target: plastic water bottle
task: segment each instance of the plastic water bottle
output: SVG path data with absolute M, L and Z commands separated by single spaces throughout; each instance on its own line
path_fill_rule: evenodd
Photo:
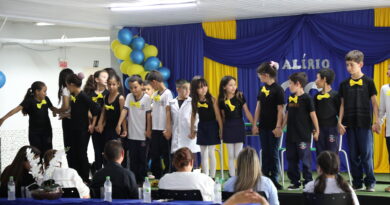
M 8 183 L 8 200 L 13 200 L 17 199 L 15 197 L 15 184 L 13 176 L 10 176 Z
M 104 201 L 111 202 L 112 202 L 112 184 L 110 180 L 110 176 L 108 176 L 107 175 L 106 180 L 104 184 Z
M 150 203 L 152 202 L 151 197 L 151 185 L 149 181 L 148 177 L 145 177 L 145 180 L 143 184 L 143 202 L 146 203 Z
M 216 178 L 214 188 L 214 198 L 213 202 L 216 204 L 222 204 L 222 188 L 219 178 Z

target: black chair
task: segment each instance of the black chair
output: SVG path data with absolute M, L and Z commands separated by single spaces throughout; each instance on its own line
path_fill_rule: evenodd
M 231 197 L 235 192 L 229 192 L 223 191 L 222 194 L 222 201 L 225 201 Z M 267 200 L 268 200 L 266 195 L 264 191 L 258 191 L 257 193 L 262 196 Z
M 158 193 L 159 199 L 170 199 L 180 201 L 203 201 L 203 198 L 201 194 L 200 190 L 173 190 L 159 189 Z
M 347 193 L 327 194 L 323 194 L 307 193 L 303 193 L 304 204 L 307 205 L 353 205 L 353 202 L 351 193 Z
M 62 198 L 80 198 L 80 196 L 78 190 L 76 188 L 72 187 L 73 188 L 62 188 L 63 194 L 62 193 Z

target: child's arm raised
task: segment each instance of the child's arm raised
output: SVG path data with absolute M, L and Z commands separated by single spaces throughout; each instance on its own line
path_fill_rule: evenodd
M 223 122 L 222 121 L 221 115 L 217 101 L 213 98 L 212 99 L 214 112 L 215 112 L 216 119 L 218 123 L 219 127 L 219 135 L 221 136 L 218 136 L 222 139 Z
M 17 113 L 23 109 L 24 108 L 20 105 L 19 105 L 13 109 L 6 114 L 6 115 L 1 118 L 0 119 L 0 126 L 2 125 L 4 121 L 13 115 Z
M 254 135 L 259 133 L 259 130 L 257 126 L 257 123 L 259 119 L 260 111 L 261 107 L 260 105 L 260 101 L 257 101 L 254 117 L 252 124 L 252 134 Z
M 312 112 L 310 112 L 310 116 L 313 123 L 315 129 L 313 135 L 314 140 L 317 141 L 318 141 L 319 133 L 319 125 L 318 120 L 316 114 L 316 112 L 314 111 Z
M 342 135 L 344 135 L 346 131 L 346 126 L 343 125 L 342 122 L 344 114 L 344 98 L 340 98 L 341 101 L 340 106 L 339 114 L 338 119 L 338 125 L 339 133 Z

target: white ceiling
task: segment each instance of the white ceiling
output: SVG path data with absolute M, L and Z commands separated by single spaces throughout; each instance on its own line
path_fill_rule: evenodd
M 390 0 L 198 0 L 198 5 L 195 7 L 175 9 L 167 9 L 140 11 L 131 11 L 113 12 L 108 9 L 109 3 L 122 2 L 134 2 L 137 0 L 0 0 L 0 16 L 15 20 L 53 22 L 62 25 L 76 26 L 105 29 L 109 29 L 113 26 L 148 26 L 180 24 L 222 20 L 241 19 L 281 16 L 300 14 L 355 10 L 382 7 L 390 7 Z

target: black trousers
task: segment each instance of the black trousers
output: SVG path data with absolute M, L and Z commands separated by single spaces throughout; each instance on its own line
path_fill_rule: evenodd
M 136 178 L 137 184 L 141 185 L 144 181 L 144 179 L 147 175 L 147 155 L 148 141 L 144 140 L 133 140 L 129 139 L 128 142 L 129 146 L 130 170 L 134 173 Z
M 29 129 L 29 141 L 30 145 L 35 147 L 39 149 L 41 152 L 41 158 L 47 150 L 52 149 L 52 129 L 53 128 L 49 127 L 46 129 Z
M 70 145 L 70 148 L 68 152 L 68 164 L 70 168 L 74 168 L 85 182 L 89 182 L 89 163 L 87 155 L 87 150 L 90 137 L 90 135 L 88 132 L 87 128 L 83 129 L 77 129 L 73 128 L 72 130 L 71 128 L 71 137 L 69 141 Z
M 150 145 L 150 155 L 152 162 L 151 166 L 151 170 L 154 176 L 158 179 L 160 179 L 163 175 L 164 174 L 170 172 L 171 163 L 170 156 L 170 150 L 171 140 L 166 140 L 162 133 L 163 131 L 152 130 L 152 133 Z M 165 167 L 163 170 L 161 159 L 163 159 Z

